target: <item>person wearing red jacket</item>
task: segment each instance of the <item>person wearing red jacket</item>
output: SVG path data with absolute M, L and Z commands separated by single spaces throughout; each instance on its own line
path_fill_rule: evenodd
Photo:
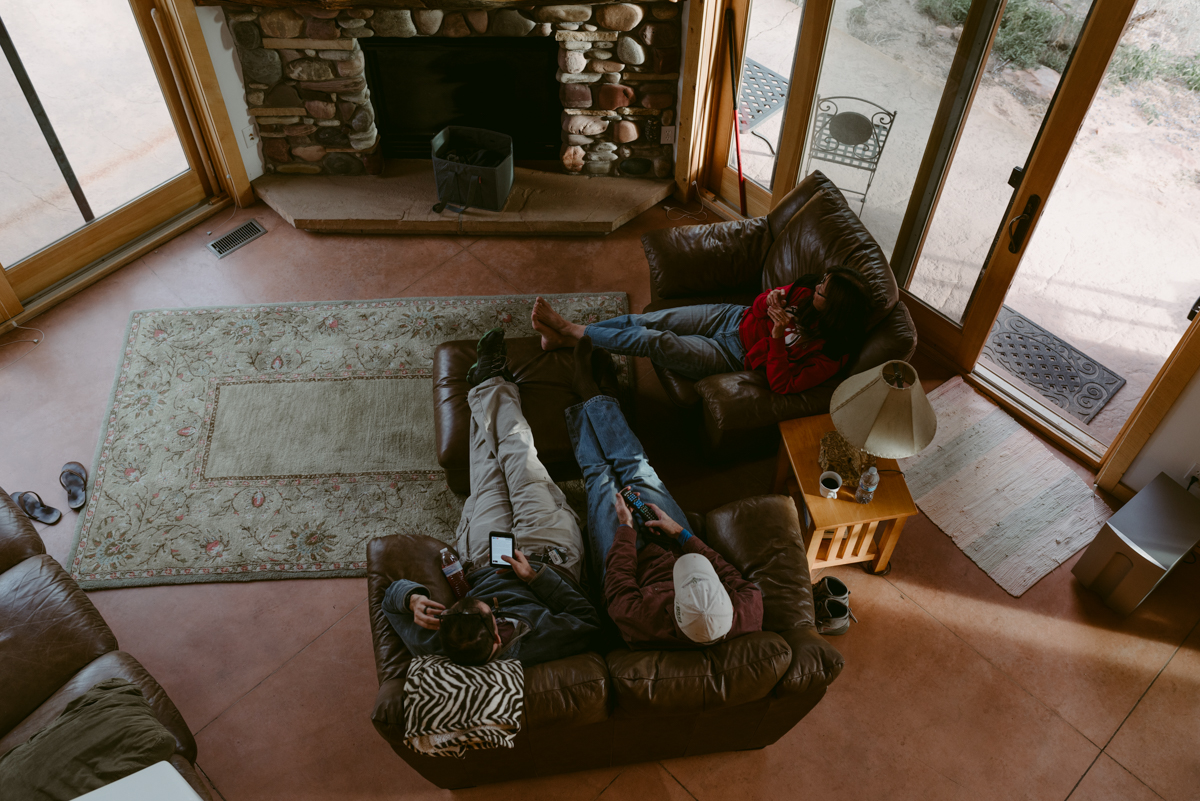
M 575 347 L 576 391 L 585 401 L 566 410 L 568 429 L 588 490 L 588 537 L 593 564 L 600 570 L 605 602 L 610 616 L 631 648 L 693 648 L 718 642 L 761 629 L 763 612 L 762 592 L 717 553 L 675 521 L 686 518 L 647 459 L 644 449 L 628 424 L 616 399 L 601 394 L 591 373 L 591 341 L 585 335 Z M 618 492 L 622 487 L 631 487 L 659 519 L 647 523 L 642 535 L 635 529 L 632 514 Z
M 594 345 L 616 354 L 642 356 L 692 381 L 714 374 L 746 370 L 763 370 L 772 390 L 781 394 L 802 392 L 831 378 L 853 359 L 865 338 L 871 308 L 866 285 L 857 272 L 845 267 L 832 267 L 823 275 L 807 275 L 790 284 L 760 294 L 750 307 L 733 304 L 707 304 L 672 308 L 636 315 L 625 315 L 585 325 L 569 323 L 542 298 L 537 298 L 532 314 L 532 325 L 542 338 L 542 347 L 547 350 L 574 345 L 583 336 L 590 337 Z

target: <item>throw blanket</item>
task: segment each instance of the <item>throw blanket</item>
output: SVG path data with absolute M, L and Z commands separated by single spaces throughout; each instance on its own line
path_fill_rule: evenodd
M 510 748 L 519 729 L 523 706 L 524 673 L 517 660 L 502 660 L 475 667 L 460 666 L 443 656 L 420 656 L 410 664 L 404 688 L 404 711 L 408 746 L 418 753 L 433 756 L 462 756 L 466 751 L 496 748 Z

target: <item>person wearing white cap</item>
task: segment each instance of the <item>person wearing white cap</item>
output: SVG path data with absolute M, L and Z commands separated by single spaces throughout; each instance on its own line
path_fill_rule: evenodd
M 600 569 L 606 609 L 626 642 L 634 649 L 694 648 L 761 630 L 763 613 L 761 590 L 711 548 L 674 520 L 686 518 L 647 459 L 641 443 L 631 430 L 616 399 L 602 394 L 592 376 L 591 339 L 583 337 L 576 347 L 575 389 L 584 401 L 565 412 L 575 454 L 588 487 L 588 535 L 594 565 Z M 633 487 L 641 501 L 658 516 L 638 532 L 631 511 L 619 494 L 622 487 Z

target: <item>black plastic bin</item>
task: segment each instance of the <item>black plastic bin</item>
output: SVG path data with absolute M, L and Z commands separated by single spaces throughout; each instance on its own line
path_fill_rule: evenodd
M 510 193 L 513 181 L 513 150 L 511 136 L 488 130 L 458 126 L 448 126 L 432 139 L 432 159 L 439 202 L 462 207 L 472 207 L 495 211 L 502 210 Z

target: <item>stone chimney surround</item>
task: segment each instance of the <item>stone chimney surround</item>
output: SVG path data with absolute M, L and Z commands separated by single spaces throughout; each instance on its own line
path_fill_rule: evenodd
M 366 6 L 340 0 L 311 0 L 305 3 L 271 0 L 252 5 L 200 0 L 223 8 L 241 64 L 249 112 L 256 122 L 265 172 L 279 174 L 377 175 L 384 167 L 359 38 L 374 37 L 552 37 L 559 42 L 557 78 L 561 105 L 561 163 L 563 172 L 597 176 L 667 177 L 673 173 L 673 146 L 662 142 L 662 130 L 675 124 L 681 49 L 680 6 L 674 2 L 610 2 L 569 4 L 513 3 L 488 0 L 378 0 Z

